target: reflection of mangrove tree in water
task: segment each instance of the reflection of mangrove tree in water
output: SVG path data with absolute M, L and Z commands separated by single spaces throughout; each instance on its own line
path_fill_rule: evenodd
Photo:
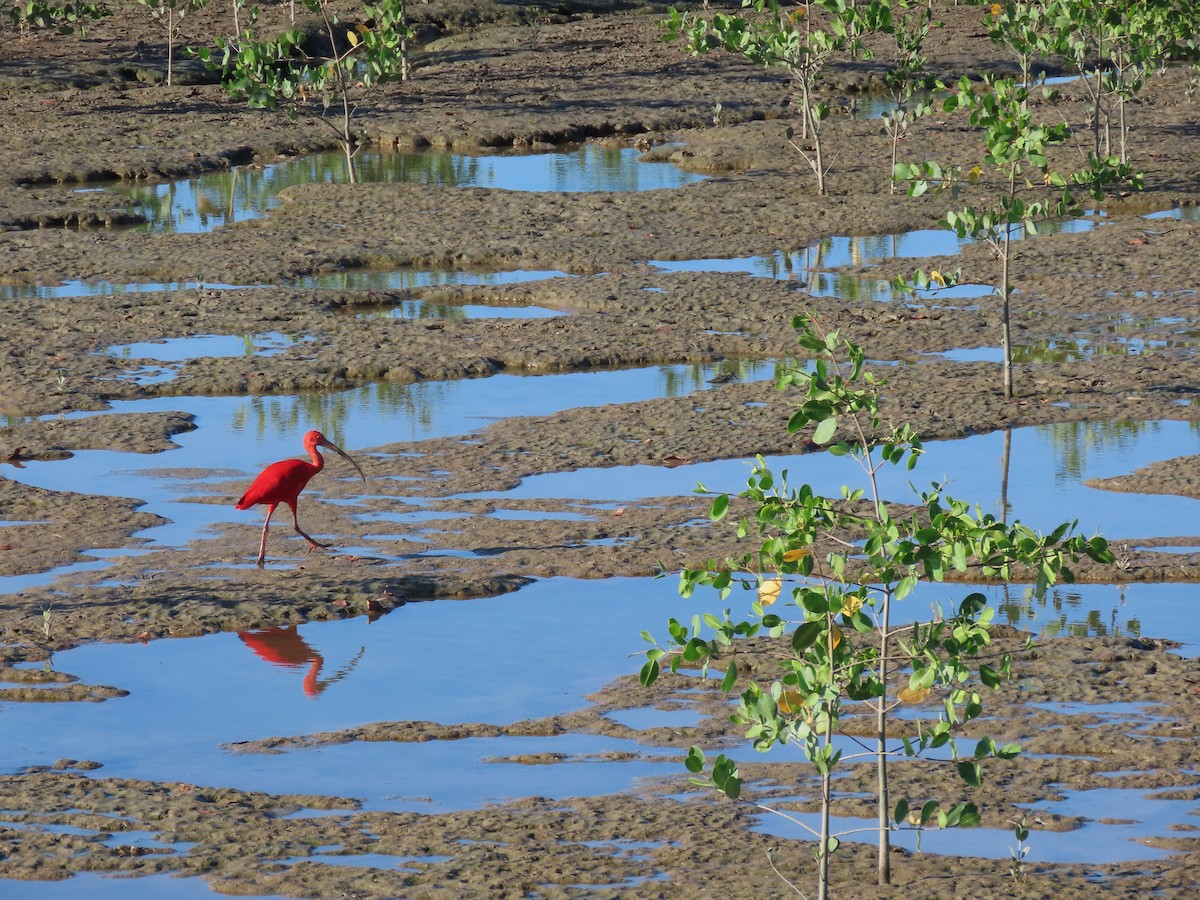
M 1127 635 L 1137 637 L 1141 635 L 1141 623 L 1137 617 L 1122 618 L 1122 611 L 1125 607 L 1126 588 L 1122 585 L 1111 609 L 1106 611 L 1086 602 L 1080 593 L 1063 588 L 1050 589 L 1041 599 L 1033 597 L 1026 587 L 1005 584 L 1003 588 L 1003 597 L 997 602 L 998 620 L 1016 628 L 1027 629 L 1036 622 L 1034 630 L 1047 636 L 1098 637 Z
M 160 362 L 179 362 L 190 359 L 244 356 L 248 357 L 277 355 L 289 347 L 311 339 L 302 334 L 293 335 L 277 332 L 264 332 L 239 335 L 199 335 L 111 346 L 105 351 L 106 355 L 121 359 L 150 359 Z
M 1013 362 L 1033 364 L 1064 363 L 1111 356 L 1141 355 L 1150 352 L 1180 352 L 1193 353 L 1200 343 L 1200 332 L 1184 331 L 1158 339 L 1135 336 L 1125 333 L 1130 327 L 1108 326 L 1097 334 L 1051 339 L 1036 343 L 1013 346 Z
M 769 377 L 773 380 L 777 371 L 775 362 L 744 359 L 725 359 L 711 367 L 701 365 L 660 367 L 659 371 L 663 397 L 683 396 L 694 391 L 706 388 L 709 384 L 736 381 L 749 381 L 762 380 Z
M 1045 426 L 1040 429 L 1048 438 L 1054 451 L 1055 469 L 1056 482 L 1080 481 L 1088 461 L 1089 454 L 1130 451 L 1136 446 L 1143 435 L 1159 433 L 1163 427 L 1162 423 L 1154 421 L 1105 421 L 1101 422 L 1075 422 L 1057 423 Z M 1189 423 L 1190 430 L 1200 436 L 1200 423 Z
M 163 232 L 204 232 L 245 219 L 257 217 L 276 203 L 276 196 L 282 188 L 266 170 L 271 168 L 237 167 L 230 170 L 157 184 L 116 187 L 118 192 L 132 198 L 146 221 L 145 229 Z
M 430 304 L 422 301 L 404 301 L 386 308 L 356 313 L 362 318 L 421 320 L 464 320 L 468 318 L 465 307 L 454 305 Z
M 257 396 L 235 410 L 233 425 L 235 431 L 252 433 L 257 436 L 294 434 L 309 429 L 319 430 L 337 445 L 363 446 L 375 443 L 369 434 L 345 435 L 345 423 L 353 417 L 365 413 L 377 419 L 400 418 L 410 423 L 412 439 L 418 439 L 433 429 L 435 413 L 448 405 L 458 388 L 454 382 L 425 382 L 414 384 L 379 382 L 355 389 L 326 393 L 311 392 L 285 397 Z
M 259 438 L 291 436 L 313 428 L 320 431 L 336 444 L 352 447 L 372 446 L 380 442 L 373 433 L 345 434 L 348 421 L 387 423 L 387 442 L 422 439 L 438 431 L 439 417 L 463 403 L 463 393 L 471 390 L 470 381 L 440 381 L 401 383 L 384 381 L 337 392 L 311 392 L 289 396 L 253 396 L 233 410 L 232 430 Z M 614 369 L 612 376 L 630 375 L 638 396 L 679 396 L 710 387 L 714 381 L 757 380 L 774 375 L 776 364 L 772 361 L 730 359 L 715 365 L 661 366 L 644 372 L 654 380 L 648 386 L 636 387 L 642 376 Z M 493 404 L 482 407 L 477 418 L 468 416 L 463 432 L 471 430 L 475 421 L 481 427 L 499 415 L 545 414 L 546 409 L 570 407 L 572 374 L 560 375 L 503 375 L 495 377 L 529 379 L 537 383 L 530 395 L 534 395 L 543 387 L 545 394 L 528 409 L 496 409 Z M 622 402 L 617 394 L 628 388 L 616 386 L 610 402 Z M 596 405 L 595 397 L 590 394 L 578 405 Z M 584 378 L 604 372 L 573 373 Z M 396 429 L 395 421 L 406 423 L 406 429 Z
M 679 187 L 704 177 L 684 172 L 670 163 L 640 163 L 640 150 L 584 146 L 568 153 L 471 157 L 457 154 L 377 152 L 360 154 L 355 161 L 360 182 L 408 183 L 447 187 L 485 187 L 530 191 L 632 191 Z M 113 187 L 136 203 L 150 230 L 168 232 L 203 232 L 241 220 L 258 217 L 277 204 L 277 194 L 292 185 L 346 182 L 344 155 L 336 152 L 309 155 L 267 165 L 249 165 L 159 184 Z
M 1000 518 L 1001 522 L 1007 522 L 1011 507 L 1008 498 L 1008 491 L 1012 441 L 1012 429 L 1007 427 L 1004 431 L 1004 440 L 1001 458 L 1001 491 L 999 501 Z
M 289 284 L 296 287 L 364 291 L 392 291 L 434 286 L 511 284 L 544 280 L 557 277 L 573 277 L 564 272 L 556 270 L 509 270 L 484 272 L 460 270 L 449 271 L 426 271 L 410 269 L 388 270 L 359 269 L 311 275 L 293 279 Z

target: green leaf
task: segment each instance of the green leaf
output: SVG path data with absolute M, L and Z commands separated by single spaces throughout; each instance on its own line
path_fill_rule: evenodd
M 920 816 L 920 823 L 922 826 L 926 825 L 937 811 L 938 807 L 937 802 L 932 800 L 925 803 L 922 808 Z
M 973 803 L 964 803 L 962 806 L 957 823 L 958 827 L 976 827 L 980 824 L 981 818 L 981 813 L 977 806 Z
M 956 767 L 960 778 L 969 785 L 973 787 L 980 787 L 982 784 L 982 771 L 979 763 L 964 761 L 957 763 Z
M 656 681 L 660 673 L 660 668 L 657 660 L 649 660 L 641 669 L 639 676 L 639 680 L 643 687 L 649 687 Z
M 813 442 L 819 445 L 822 445 L 829 442 L 835 434 L 837 427 L 837 420 L 836 416 L 829 416 L 820 422 L 814 431 L 812 438 Z
M 711 520 L 715 522 L 721 520 L 726 514 L 728 510 L 730 500 L 728 494 L 722 494 L 715 499 L 711 506 L 709 514 Z
M 721 684 L 721 690 L 725 693 L 729 693 L 735 685 L 738 675 L 736 663 L 731 661 L 723 678 Z
M 987 598 L 983 593 L 975 592 L 968 595 L 961 603 L 959 609 L 959 615 L 963 617 L 973 617 L 978 613 L 987 607 Z
M 702 750 L 696 746 L 692 746 L 689 750 L 685 758 L 685 765 L 688 770 L 694 774 L 702 773 L 705 762 L 705 756 Z
M 824 631 L 824 622 L 806 622 L 797 628 L 793 636 L 792 643 L 793 650 L 796 654 L 801 655 L 814 644 Z
M 893 814 L 893 822 L 898 825 L 904 822 L 909 812 L 909 804 L 907 799 L 901 798 L 896 805 Z

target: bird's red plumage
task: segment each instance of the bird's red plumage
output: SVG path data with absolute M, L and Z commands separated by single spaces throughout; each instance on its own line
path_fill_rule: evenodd
M 303 444 L 310 457 L 310 461 L 291 459 L 273 463 L 263 470 L 236 504 L 236 509 L 247 509 L 254 505 L 263 504 L 268 506 L 261 537 L 257 563 L 260 567 L 264 564 L 266 542 L 271 518 L 280 502 L 287 504 L 291 508 L 294 531 L 308 541 L 311 548 L 328 546 L 317 541 L 301 529 L 297 517 L 297 504 L 299 495 L 313 476 L 323 470 L 324 460 L 317 448 L 324 447 L 332 450 L 345 458 L 353 465 L 365 483 L 366 478 L 359 465 L 341 449 L 327 440 L 320 432 L 313 430 L 304 435 Z
M 257 504 L 276 505 L 280 503 L 295 504 L 299 495 L 312 477 L 323 469 L 323 460 L 318 453 L 316 458 L 322 461 L 321 465 L 295 459 L 283 460 L 267 466 L 254 481 L 236 505 L 236 509 L 246 509 Z

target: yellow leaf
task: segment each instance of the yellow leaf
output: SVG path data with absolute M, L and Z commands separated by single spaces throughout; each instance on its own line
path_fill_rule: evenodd
M 898 697 L 902 702 L 909 703 L 918 703 L 925 699 L 931 692 L 932 688 L 928 687 L 915 691 L 909 687 L 905 687 L 898 692 Z
M 830 628 L 830 646 L 831 650 L 838 647 L 842 639 L 842 634 L 839 628 L 835 625 Z
M 1000 3 L 993 3 L 991 6 L 991 16 L 1000 16 L 1002 9 Z
M 971 183 L 977 183 L 981 177 L 982 171 L 981 167 L 979 165 L 975 165 L 968 173 L 968 178 Z
M 860 610 L 863 604 L 862 598 L 857 596 L 852 596 L 844 598 L 842 612 L 847 615 L 852 615 Z
M 359 43 L 359 39 L 358 35 L 355 31 L 351 30 L 352 31 L 347 31 L 346 36 L 348 41 L 352 47 L 356 47 Z
M 798 714 L 804 707 L 804 699 L 802 695 L 795 691 L 784 691 L 777 702 L 777 706 L 780 712 L 787 714 Z
M 810 555 L 811 551 L 806 548 L 796 548 L 785 552 L 782 558 L 784 562 L 794 562 L 802 558 Z
M 759 603 L 764 607 L 769 606 L 776 602 L 781 591 L 782 585 L 782 578 L 766 579 L 759 587 L 758 596 Z
M 944 276 L 937 270 L 932 270 L 930 273 L 929 280 L 934 283 L 942 287 L 946 287 L 946 281 Z

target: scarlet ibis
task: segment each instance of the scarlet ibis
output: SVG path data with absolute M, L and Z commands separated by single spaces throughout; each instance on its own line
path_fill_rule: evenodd
M 303 691 L 309 698 L 316 697 L 328 686 L 318 680 L 325 659 L 299 635 L 296 626 L 271 627 L 256 631 L 238 632 L 240 639 L 264 660 L 275 665 L 298 668 L 308 664 L 309 668 L 303 680 Z
M 268 466 L 261 472 L 235 506 L 240 510 L 259 504 L 267 504 L 268 508 L 262 534 L 257 562 L 261 568 L 264 561 L 267 536 L 271 517 L 280 503 L 286 504 L 292 512 L 294 530 L 310 543 L 309 553 L 313 548 L 330 546 L 318 542 L 300 528 L 297 518 L 297 506 L 299 495 L 313 476 L 324 468 L 324 460 L 317 448 L 324 447 L 337 453 L 352 463 L 365 483 L 365 475 L 356 461 L 316 430 L 306 432 L 302 443 L 312 462 L 295 459 L 279 461 Z

